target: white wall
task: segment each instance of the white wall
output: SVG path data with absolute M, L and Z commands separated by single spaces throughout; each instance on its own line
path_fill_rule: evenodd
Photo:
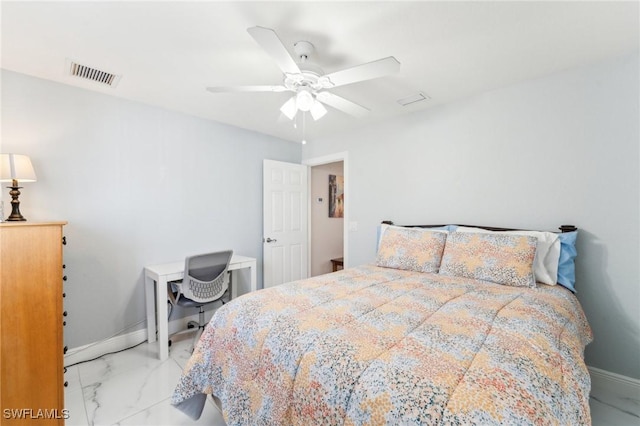
M 374 261 L 376 225 L 386 218 L 400 224 L 433 223 L 463 223 L 553 230 L 563 223 L 579 226 L 577 273 L 578 295 L 595 334 L 595 341 L 585 350 L 588 365 L 635 378 L 640 378 L 640 251 L 639 59 L 638 54 L 564 72 L 376 124 L 359 130 L 311 142 L 303 148 L 303 159 L 345 151 L 349 152 L 350 221 L 358 221 L 358 231 L 349 235 L 350 265 Z
M 38 182 L 25 184 L 21 198 L 21 212 L 29 221 L 68 220 L 65 233 L 69 242 L 64 251 L 67 275 L 65 308 L 69 313 L 64 342 L 71 348 L 100 340 L 145 317 L 143 266 L 182 259 L 187 255 L 212 250 L 231 248 L 239 254 L 258 258 L 258 282 L 262 283 L 262 162 L 263 158 L 300 163 L 301 145 L 225 125 L 7 71 L 2 71 L 2 152 L 24 153 L 31 156 L 38 178 Z M 8 215 L 8 189 L 2 193 Z
M 334 258 L 343 257 L 344 244 L 343 240 L 344 230 L 344 218 L 329 218 L 329 203 L 328 180 L 329 175 L 343 176 L 343 162 L 336 162 L 311 167 L 311 239 L 310 243 L 311 255 L 311 276 L 332 272 L 332 264 L 330 260 Z M 318 202 L 318 198 L 322 198 L 322 203 Z

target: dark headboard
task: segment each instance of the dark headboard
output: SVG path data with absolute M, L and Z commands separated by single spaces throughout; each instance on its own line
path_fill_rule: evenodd
M 472 227 L 484 229 L 492 231 L 523 231 L 523 229 L 512 228 L 494 227 L 490 226 L 474 225 L 454 224 L 452 225 L 459 226 L 468 227 Z M 574 231 L 578 229 L 575 225 L 562 225 L 558 228 L 561 233 L 570 232 Z M 436 227 L 441 227 L 453 224 L 440 224 L 441 225 L 398 225 L 396 226 L 409 227 L 429 228 Z M 381 224 L 394 225 L 392 221 L 386 220 L 381 222 L 383 223 Z

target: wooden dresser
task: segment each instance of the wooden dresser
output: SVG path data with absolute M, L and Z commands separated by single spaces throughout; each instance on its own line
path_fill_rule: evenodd
M 10 425 L 16 424 L 63 425 L 66 414 L 64 410 L 63 333 L 63 227 L 67 222 L 32 223 L 26 222 L 0 223 L 0 402 L 0 423 Z

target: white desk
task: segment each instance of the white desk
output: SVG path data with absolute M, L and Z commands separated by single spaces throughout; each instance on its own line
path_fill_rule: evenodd
M 183 279 L 185 261 L 180 261 L 144 267 L 148 339 L 150 343 L 156 341 L 156 314 L 158 319 L 157 323 L 159 346 L 159 358 L 163 360 L 168 358 L 168 320 L 167 297 L 167 282 Z M 228 271 L 236 271 L 246 268 L 250 268 L 250 291 L 257 291 L 256 264 L 257 259 L 233 254 Z M 237 298 L 238 277 L 236 272 L 232 272 L 231 299 Z

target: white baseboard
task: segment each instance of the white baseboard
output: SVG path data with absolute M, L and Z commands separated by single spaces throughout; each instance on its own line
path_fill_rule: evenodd
M 107 339 L 82 346 L 70 349 L 64 357 L 64 365 L 66 366 L 94 359 L 105 354 L 122 350 L 143 342 L 147 340 L 147 328 L 143 328 L 132 332 L 112 337 Z M 173 320 L 169 322 L 168 326 L 169 334 L 174 333 L 186 328 L 188 321 L 198 321 L 198 314 L 193 315 Z
M 593 367 L 588 367 L 591 378 L 592 389 L 591 393 L 595 395 L 610 394 L 640 400 L 640 380 L 621 375 Z

